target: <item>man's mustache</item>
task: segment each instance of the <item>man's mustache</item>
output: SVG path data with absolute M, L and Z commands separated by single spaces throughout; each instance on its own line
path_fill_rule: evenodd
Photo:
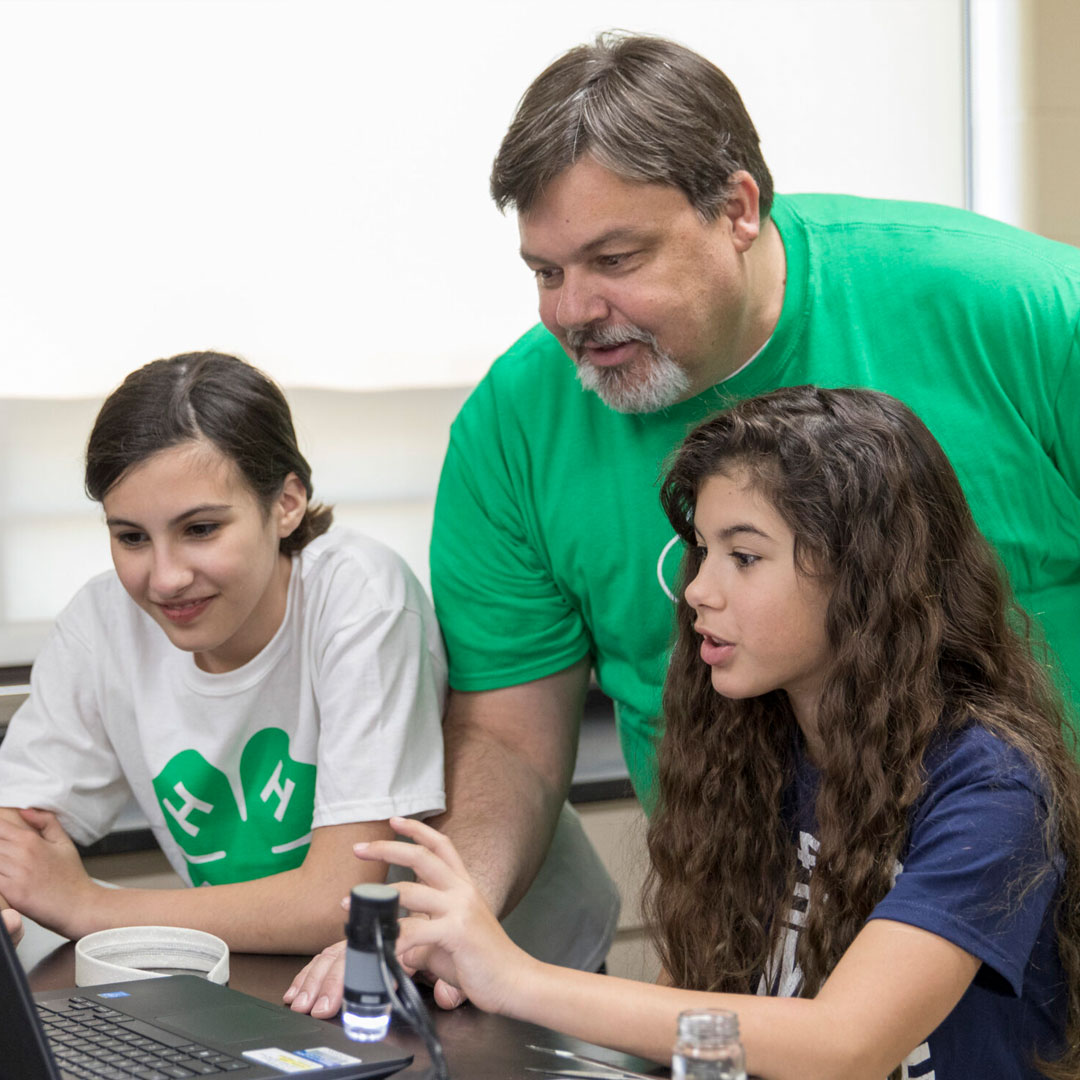
M 658 349 L 657 340 L 653 334 L 633 324 L 601 324 L 597 323 L 581 328 L 572 328 L 566 331 L 566 342 L 575 353 L 580 354 L 587 344 L 595 346 L 615 346 L 634 341 L 643 343 L 654 349 Z

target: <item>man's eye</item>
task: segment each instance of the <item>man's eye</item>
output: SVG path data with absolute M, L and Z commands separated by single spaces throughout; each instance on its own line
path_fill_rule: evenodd
M 552 267 L 542 267 L 534 271 L 534 276 L 540 285 L 546 287 L 550 287 L 558 283 L 561 278 L 561 272 L 558 268 Z
M 634 257 L 639 253 L 635 251 L 599 255 L 596 260 L 598 267 L 603 270 L 631 270 L 638 264 Z

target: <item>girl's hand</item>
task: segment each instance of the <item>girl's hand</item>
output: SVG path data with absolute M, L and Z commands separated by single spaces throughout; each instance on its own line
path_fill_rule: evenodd
M 413 869 L 418 881 L 395 882 L 403 905 L 413 914 L 401 920 L 396 954 L 405 968 L 421 969 L 436 977 L 435 1000 L 443 1008 L 454 1008 L 463 1001 L 462 991 L 482 1008 L 495 1012 L 506 1007 L 512 989 L 535 960 L 511 942 L 473 884 L 452 843 L 444 835 L 414 819 L 392 818 L 390 823 L 397 834 L 414 838 L 415 844 L 383 840 L 355 846 L 357 858 L 391 863 Z M 321 1017 L 334 1016 L 342 1003 L 346 941 L 337 942 L 312 959 L 297 975 L 283 997 L 293 1010 Z
M 326 948 L 299 971 L 282 998 L 295 1011 L 308 1013 L 321 1018 L 334 1017 L 338 1012 L 343 1002 L 343 993 L 346 941 L 342 940 Z M 467 999 L 459 988 L 432 974 L 435 980 L 433 993 L 436 1004 L 445 1009 L 455 1009 Z M 345 897 L 342 901 L 342 907 L 347 913 L 351 898 Z M 409 974 L 414 973 L 408 964 L 402 964 Z
M 94 928 L 88 917 L 93 899 L 98 890 L 85 871 L 77 850 L 52 812 L 22 808 L 18 812 L 22 823 L 0 818 L 0 892 L 12 906 L 48 928 L 70 938 L 78 937 Z
M 417 880 L 396 882 L 403 906 L 412 914 L 401 920 L 397 952 L 402 962 L 413 968 L 421 967 L 463 991 L 479 1007 L 489 1011 L 506 1011 L 516 988 L 535 961 L 509 939 L 473 883 L 455 848 L 445 835 L 414 819 L 392 818 L 389 823 L 396 833 L 414 840 L 413 844 L 396 841 L 378 841 L 355 847 L 360 859 L 386 862 L 412 869 Z

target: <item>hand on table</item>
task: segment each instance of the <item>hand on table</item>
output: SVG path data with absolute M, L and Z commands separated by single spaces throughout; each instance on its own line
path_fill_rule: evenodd
M 97 888 L 86 873 L 76 848 L 53 813 L 35 809 L 22 809 L 18 811 L 21 822 L 0 817 L 0 894 L 15 908 L 49 929 L 68 937 L 77 937 L 87 931 L 78 918 L 85 917 L 92 896 Z
M 395 882 L 409 916 L 401 920 L 396 954 L 406 967 L 428 971 L 438 979 L 435 985 L 435 1001 L 444 1008 L 456 1007 L 466 995 L 482 1008 L 496 1012 L 502 1007 L 522 965 L 531 962 L 529 956 L 511 942 L 477 890 L 449 838 L 416 820 L 393 818 L 390 823 L 396 832 L 416 842 L 378 841 L 356 847 L 357 858 L 386 862 L 412 869 L 418 880 Z M 332 1016 L 342 1004 L 345 942 L 339 942 L 323 951 L 297 975 L 284 998 L 297 1011 L 310 1011 L 317 1016 Z
M 328 1018 L 336 1015 L 342 1005 L 346 940 L 341 940 L 326 948 L 299 971 L 282 999 L 296 1012 L 309 1012 L 316 1017 Z M 464 994 L 456 987 L 422 968 L 419 973 L 421 978 L 433 983 L 435 1002 L 445 1009 L 456 1008 L 467 1000 Z M 415 970 L 403 962 L 403 967 L 411 976 Z M 349 897 L 342 900 L 342 907 L 348 909 Z

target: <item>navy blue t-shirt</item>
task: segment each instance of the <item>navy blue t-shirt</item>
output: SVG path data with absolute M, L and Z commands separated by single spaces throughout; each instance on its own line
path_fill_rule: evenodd
M 1066 1004 L 1065 980 L 1057 953 L 1053 914 L 1060 883 L 1060 859 L 1037 887 L 1019 895 L 1046 858 L 1042 832 L 1046 810 L 1039 779 L 1022 755 L 983 728 L 971 725 L 927 755 L 927 788 L 913 812 L 908 842 L 891 890 L 870 915 L 916 926 L 947 939 L 983 962 L 974 980 L 951 1014 L 904 1062 L 903 1076 L 912 1080 L 1039 1080 L 1031 1060 L 1035 1051 L 1054 1056 L 1063 1045 Z M 815 804 L 819 773 L 807 759 L 799 758 L 792 810 L 801 871 L 785 941 L 760 992 L 781 996 L 797 995 L 803 979 L 794 963 L 795 945 L 806 911 L 809 878 L 817 853 Z

